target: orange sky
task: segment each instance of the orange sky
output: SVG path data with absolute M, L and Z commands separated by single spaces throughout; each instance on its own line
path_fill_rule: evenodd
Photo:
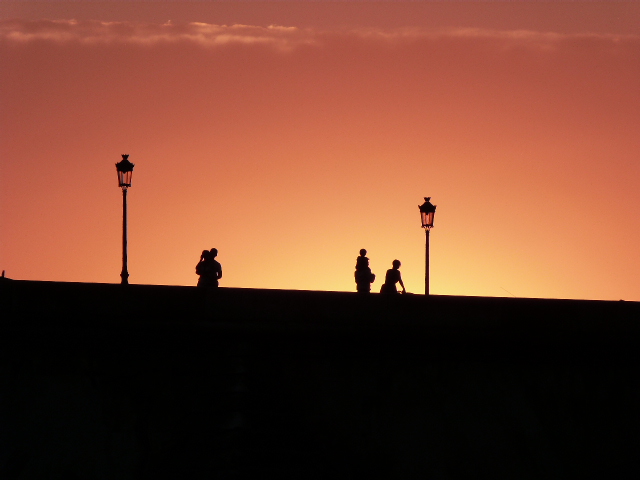
M 118 283 L 121 264 L 121 197 L 114 165 L 125 152 L 136 165 L 129 195 L 129 270 L 131 283 L 195 285 L 195 268 L 201 250 L 217 246 L 224 273 L 222 286 L 355 291 L 353 272 L 359 248 L 367 248 L 378 286 L 392 260 L 398 258 L 408 292 L 423 293 L 424 239 L 417 207 L 428 194 L 438 207 L 431 239 L 431 290 L 433 294 L 640 300 L 640 257 L 636 243 L 640 232 L 640 3 L 584 2 L 188 2 L 1 2 L 0 6 L 0 268 L 16 279 Z

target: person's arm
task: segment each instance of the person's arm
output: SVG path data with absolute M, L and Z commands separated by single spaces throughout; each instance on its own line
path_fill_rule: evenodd
M 217 279 L 221 279 L 222 277 L 222 269 L 220 265 L 217 272 Z
M 399 282 L 402 288 L 402 293 L 406 293 L 406 290 L 402 280 L 400 272 L 398 270 L 398 274 Z

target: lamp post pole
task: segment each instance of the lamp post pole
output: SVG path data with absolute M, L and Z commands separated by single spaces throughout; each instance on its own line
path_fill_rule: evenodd
M 419 205 L 422 227 L 425 231 L 425 294 L 427 297 L 430 293 L 429 278 L 430 261 L 429 256 L 429 252 L 430 230 L 433 226 L 436 208 L 437 207 L 430 202 L 430 197 L 424 197 L 425 201 L 423 205 Z
M 121 277 L 121 284 L 126 285 L 128 284 L 128 279 L 129 275 L 127 267 L 128 260 L 127 257 L 127 188 L 123 186 L 122 190 L 123 196 L 123 225 L 122 248 L 122 270 L 120 275 Z
M 430 250 L 429 246 L 430 234 L 430 229 L 425 227 L 425 286 L 425 295 L 429 296 L 430 289 L 429 284 L 430 262 L 429 256 Z
M 121 285 L 128 285 L 128 279 L 129 275 L 127 265 L 127 195 L 127 191 L 131 184 L 132 173 L 134 166 L 128 159 L 129 154 L 122 154 L 122 160 L 116 164 L 119 185 L 122 189 L 123 195 L 123 227 L 122 248 L 123 250 L 122 257 Z

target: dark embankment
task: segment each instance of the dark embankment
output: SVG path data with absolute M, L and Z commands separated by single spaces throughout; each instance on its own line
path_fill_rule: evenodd
M 532 478 L 636 477 L 640 472 L 638 460 L 640 385 L 640 303 L 434 296 L 364 297 L 351 293 L 222 289 L 208 296 L 190 287 L 55 283 L 4 280 L 0 285 L 0 479 L 165 479 L 185 478 L 380 479 Z

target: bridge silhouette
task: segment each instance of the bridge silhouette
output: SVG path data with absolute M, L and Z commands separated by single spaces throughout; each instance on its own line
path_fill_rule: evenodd
M 0 428 L 0 475 L 4 478 L 254 478 L 454 478 L 490 475 L 494 478 L 573 478 L 640 473 L 637 458 L 638 435 L 640 303 L 630 302 L 372 294 L 220 288 L 209 295 L 194 287 L 65 283 L 6 280 L 0 283 L 0 300 L 2 307 Z

